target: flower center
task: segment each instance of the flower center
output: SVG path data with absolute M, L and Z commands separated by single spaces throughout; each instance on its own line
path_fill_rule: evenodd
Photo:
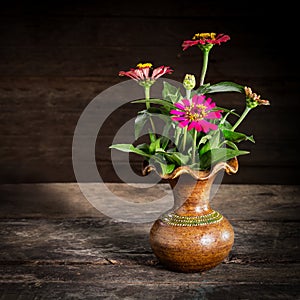
M 216 33 L 197 33 L 197 35 L 196 33 L 192 39 L 195 40 L 203 40 L 210 39 L 214 40 L 216 37 Z
M 186 111 L 185 117 L 190 121 L 199 121 L 204 119 L 207 114 L 207 110 L 206 112 L 207 107 L 205 105 L 201 104 L 196 104 L 198 105 L 190 106 L 185 108 L 185 113 Z
M 150 63 L 139 63 L 138 65 L 137 63 L 137 68 L 142 69 L 147 68 L 151 68 L 152 66 L 152 64 Z

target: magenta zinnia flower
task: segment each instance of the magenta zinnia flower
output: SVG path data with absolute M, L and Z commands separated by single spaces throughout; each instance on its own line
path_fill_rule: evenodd
M 220 45 L 223 42 L 225 42 L 229 40 L 230 38 L 228 35 L 212 33 L 196 33 L 192 39 L 193 40 L 187 40 L 182 43 L 183 50 L 185 50 L 192 46 L 196 45 L 203 46 L 209 44 L 212 46 L 212 45 L 216 44 Z
M 154 69 L 153 70 L 151 76 L 150 75 L 150 69 L 152 68 L 152 64 L 150 63 L 139 63 L 136 68 L 132 68 L 128 71 L 121 71 L 119 72 L 119 76 L 126 76 L 138 82 L 143 85 L 146 84 L 152 85 L 158 78 L 166 74 L 171 74 L 173 71 L 170 67 L 166 66 L 161 66 Z
M 203 95 L 194 95 L 191 100 L 187 99 L 180 100 L 182 103 L 178 102 L 173 105 L 180 110 L 171 110 L 170 113 L 176 116 L 172 116 L 172 120 L 179 122 L 179 126 L 183 128 L 184 127 L 188 126 L 187 130 L 190 130 L 194 128 L 198 132 L 202 131 L 206 133 L 210 130 L 215 130 L 219 127 L 217 125 L 209 122 L 206 120 L 217 119 L 221 118 L 221 110 L 213 111 L 212 110 L 216 105 L 211 98 L 207 98 Z

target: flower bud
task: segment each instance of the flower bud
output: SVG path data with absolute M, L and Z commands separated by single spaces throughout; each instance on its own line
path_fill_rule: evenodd
M 244 89 L 246 97 L 246 106 L 251 109 L 257 107 L 255 106 L 264 105 L 270 105 L 269 101 L 267 100 L 260 99 L 261 96 L 256 94 L 257 93 L 253 93 L 250 87 L 244 87 Z
M 196 80 L 194 75 L 190 74 L 186 74 L 184 79 L 183 81 L 183 85 L 186 90 L 191 90 L 195 87 L 196 83 Z

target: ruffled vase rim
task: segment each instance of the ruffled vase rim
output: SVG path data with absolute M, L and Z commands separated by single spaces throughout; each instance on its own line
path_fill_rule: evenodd
M 172 173 L 168 174 L 163 174 L 159 172 L 158 171 L 154 165 L 147 165 L 142 171 L 142 172 L 144 176 L 152 172 L 153 171 L 155 172 L 163 179 L 169 180 L 174 179 L 178 177 L 183 174 L 188 174 L 192 176 L 194 178 L 198 180 L 207 180 L 211 178 L 219 172 L 219 171 L 224 170 L 229 175 L 237 173 L 239 165 L 238 166 L 238 161 L 236 157 L 224 162 L 220 162 L 216 164 L 209 170 L 205 170 L 201 171 L 197 170 L 194 170 L 188 166 L 181 166 L 174 169 Z

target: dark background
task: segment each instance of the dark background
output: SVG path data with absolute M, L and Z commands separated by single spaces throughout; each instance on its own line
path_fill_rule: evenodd
M 102 91 L 126 79 L 118 76 L 119 70 L 127 70 L 141 61 L 151 61 L 155 66 L 169 65 L 176 71 L 167 78 L 181 81 L 185 73 L 199 74 L 200 50 L 194 47 L 182 52 L 181 41 L 191 38 L 196 32 L 215 32 L 229 34 L 232 40 L 212 49 L 206 81 L 213 83 L 225 80 L 234 81 L 251 87 L 265 99 L 271 101 L 271 106 L 258 108 L 252 111 L 239 130 L 254 135 L 257 144 L 245 143 L 243 148 L 250 149 L 251 154 L 240 158 L 240 169 L 237 175 L 224 177 L 224 183 L 236 183 L 299 184 L 297 177 L 299 163 L 297 145 L 297 114 L 300 106 L 298 93 L 299 79 L 296 67 L 298 63 L 297 42 L 296 9 L 287 3 L 267 5 L 262 2 L 243 1 L 239 4 L 229 2 L 209 1 L 154 1 L 145 2 L 115 1 L 10 1 L 0 6 L 0 107 L 1 111 L 0 122 L 1 145 L 0 152 L 0 183 L 55 182 L 75 182 L 72 164 L 72 142 L 74 130 L 81 114 L 90 101 Z M 111 167 L 109 146 L 115 131 L 126 119 L 135 115 L 135 108 L 126 105 L 116 119 L 113 127 L 102 128 L 103 142 L 97 146 L 97 162 L 104 180 L 109 182 L 120 181 Z M 218 100 L 218 106 L 234 107 L 241 113 L 244 103 L 235 95 L 228 94 Z M 132 157 L 132 166 L 138 173 L 141 166 L 139 157 Z

